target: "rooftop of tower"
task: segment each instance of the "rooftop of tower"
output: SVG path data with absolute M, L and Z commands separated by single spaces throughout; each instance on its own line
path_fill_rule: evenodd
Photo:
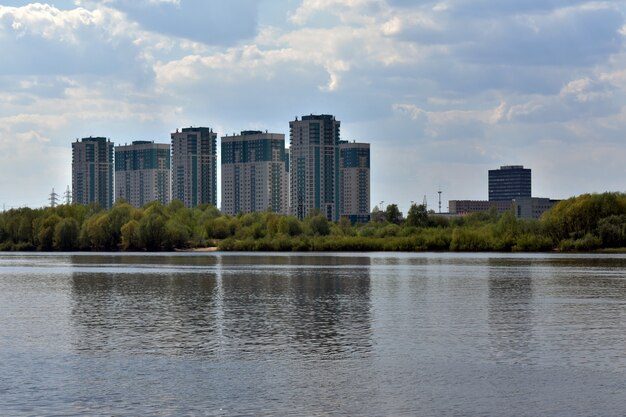
M 308 120 L 331 120 L 329 121 L 335 120 L 335 116 L 331 115 L 324 114 L 320 115 L 314 115 L 313 114 L 306 116 L 302 116 L 302 119 L 303 121 Z

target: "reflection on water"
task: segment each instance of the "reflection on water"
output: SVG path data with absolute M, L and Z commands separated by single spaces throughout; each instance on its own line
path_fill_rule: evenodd
M 145 274 L 141 275 L 94 273 L 73 273 L 71 278 L 72 290 L 71 317 L 76 333 L 73 341 L 77 350 L 98 351 L 158 352 L 165 354 L 181 354 L 199 352 L 212 352 L 215 348 L 215 338 L 209 336 L 216 331 L 215 318 L 211 312 L 215 310 L 216 273 L 196 274 Z
M 288 354 L 289 349 L 304 355 L 330 359 L 336 356 L 369 352 L 371 345 L 369 258 L 338 258 L 326 263 L 319 257 L 275 257 L 271 259 L 257 256 L 194 258 L 183 264 L 188 271 L 184 273 L 169 273 L 172 264 L 177 265 L 181 258 L 167 258 L 163 273 L 154 264 L 163 259 L 155 258 L 147 274 L 91 272 L 84 269 L 85 265 L 98 268 L 119 263 L 120 259 L 97 257 L 73 259 L 79 271 L 71 273 L 72 299 L 71 316 L 76 332 L 73 342 L 78 351 L 109 351 L 200 356 L 265 353 Z M 128 266 L 146 265 L 146 258 L 121 257 Z M 284 270 L 283 265 L 298 265 L 296 276 L 292 268 Z M 342 265 L 351 265 L 350 271 L 342 271 Z
M 495 254 L 214 254 L 1 254 L 0 261 L 0 415 L 156 415 L 223 415 L 399 416 L 478 415 L 623 416 L 626 405 L 626 256 Z
M 529 265 L 521 265 L 513 267 L 499 260 L 491 259 L 489 263 L 488 291 L 489 299 L 488 308 L 489 334 L 493 349 L 493 354 L 496 360 L 510 361 L 514 363 L 531 363 L 530 355 L 533 341 L 532 306 L 533 290 L 532 271 Z

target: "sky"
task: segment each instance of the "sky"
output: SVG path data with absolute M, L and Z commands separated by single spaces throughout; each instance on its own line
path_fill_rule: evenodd
M 138 139 L 167 143 L 176 127 L 211 126 L 220 136 L 251 129 L 285 133 L 288 145 L 288 121 L 307 114 L 331 114 L 341 121 L 341 139 L 371 143 L 371 205 L 396 203 L 404 212 L 413 200 L 420 203 L 426 198 L 429 208 L 437 209 L 438 193 L 441 189 L 444 212 L 450 199 L 487 199 L 487 171 L 505 165 L 522 165 L 532 169 L 533 196 L 561 199 L 589 192 L 626 191 L 626 2 L 562 0 L 234 0 L 61 0 L 46 4 L 4 0 L 0 8 L 0 203 L 4 208 L 45 206 L 52 188 L 61 194 L 71 182 L 71 143 L 78 138 L 102 135 L 121 145 Z

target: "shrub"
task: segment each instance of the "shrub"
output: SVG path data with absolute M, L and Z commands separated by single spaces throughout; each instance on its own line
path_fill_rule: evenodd
M 513 251 L 524 252 L 542 252 L 551 250 L 553 247 L 553 243 L 552 239 L 547 236 L 543 236 L 530 234 L 523 234 L 517 237 L 516 243 L 512 249 Z
M 493 246 L 490 235 L 483 229 L 471 229 L 457 228 L 453 230 L 450 246 L 450 250 L 455 251 L 489 251 L 493 250 Z

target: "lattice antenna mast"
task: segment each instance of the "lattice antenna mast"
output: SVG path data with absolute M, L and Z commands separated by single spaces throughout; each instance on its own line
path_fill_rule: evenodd
M 441 202 L 442 192 L 440 187 L 438 192 L 439 198 L 438 206 L 439 210 L 439 214 L 441 214 L 442 200 Z
M 50 202 L 50 206 L 54 208 L 57 205 L 59 196 L 55 191 L 53 187 L 52 190 L 48 199 Z

